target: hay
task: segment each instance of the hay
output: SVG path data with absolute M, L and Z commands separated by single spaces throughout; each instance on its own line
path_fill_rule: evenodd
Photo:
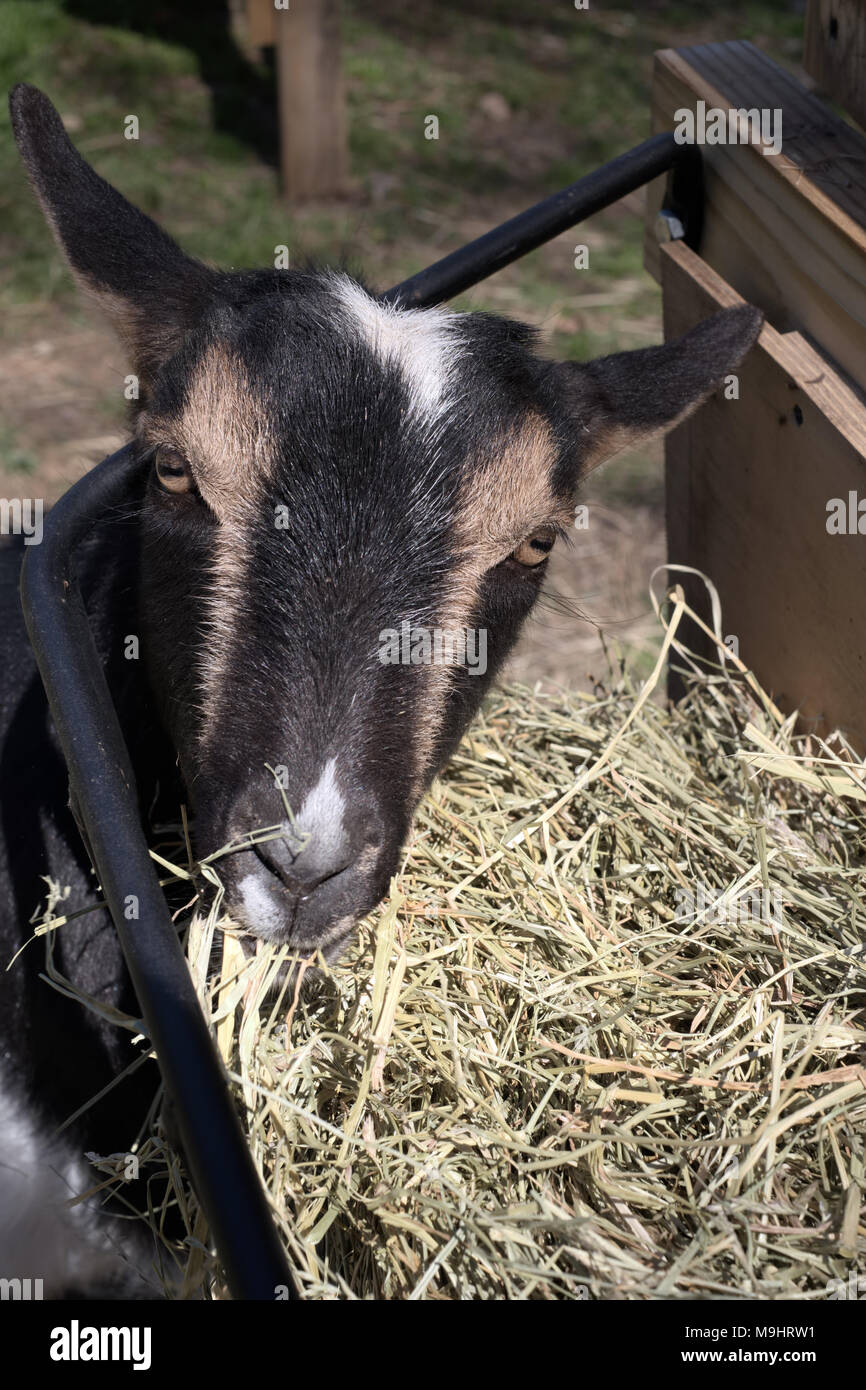
M 624 669 L 592 695 L 497 692 L 420 810 L 389 902 L 365 921 L 353 950 L 306 992 L 286 989 L 264 1000 L 287 952 L 264 947 L 247 960 L 230 925 L 221 938 L 213 911 L 188 929 L 188 955 L 301 1289 L 309 1297 L 412 1299 L 824 1299 L 866 1271 L 863 1219 L 866 1023 L 864 1016 L 866 768 L 843 740 L 801 736 L 733 657 L 701 676 L 675 637 L 685 604 L 674 590 L 659 664 L 639 692 Z M 166 1133 L 158 1129 L 139 1152 L 146 1171 L 168 1169 L 191 1235 L 179 1259 L 185 1296 L 225 1294 L 203 1221 Z M 687 697 L 671 711 L 657 700 L 670 647 L 691 677 Z M 111 1158 L 99 1165 L 104 1183 L 120 1168 Z M 222 969 L 213 973 L 210 959 L 222 940 Z

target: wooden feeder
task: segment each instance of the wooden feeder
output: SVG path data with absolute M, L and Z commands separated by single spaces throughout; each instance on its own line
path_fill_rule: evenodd
M 729 391 L 722 391 L 666 439 L 668 561 L 696 567 L 713 579 L 721 597 L 724 635 L 737 638 L 739 654 L 782 708 L 800 709 L 805 726 L 823 735 L 837 727 L 866 750 L 866 137 L 746 41 L 657 52 L 652 89 L 653 130 L 675 130 L 685 111 L 769 109 L 782 124 L 778 154 L 749 143 L 704 144 L 705 206 L 700 255 L 678 240 L 659 241 L 665 182 L 657 179 L 647 190 L 645 265 L 662 285 L 665 337 L 677 336 L 717 308 L 747 300 L 765 310 L 767 323 Z M 866 0 L 820 0 L 809 5 L 806 66 L 854 116 L 866 117 Z M 674 574 L 695 607 L 710 621 L 705 587 Z M 855 519 L 862 500 L 861 528 L 839 530 L 836 501 Z

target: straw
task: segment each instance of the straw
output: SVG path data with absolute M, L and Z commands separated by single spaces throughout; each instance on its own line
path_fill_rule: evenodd
M 655 605 L 666 632 L 654 674 L 639 690 L 619 666 L 593 695 L 506 689 L 495 693 L 416 817 L 402 871 L 339 965 L 307 962 L 304 988 L 287 979 L 285 947 L 242 952 L 239 929 L 214 911 L 194 917 L 186 937 L 190 968 L 220 1049 L 279 1228 L 304 1294 L 324 1299 L 820 1299 L 838 1295 L 866 1265 L 862 1204 L 866 1110 L 866 815 L 866 767 L 845 738 L 802 736 L 722 643 L 720 615 L 705 630 L 719 645 L 719 665 L 701 668 L 679 640 L 680 620 L 695 617 L 676 585 Z M 224 1283 L 180 1158 L 159 1126 L 141 1150 L 149 1164 L 169 1170 L 190 1236 L 170 1257 L 184 1270 L 183 1296 L 224 1297 Z M 687 694 L 673 709 L 658 698 L 669 651 L 689 674 Z M 191 872 L 186 850 L 178 843 L 178 876 Z

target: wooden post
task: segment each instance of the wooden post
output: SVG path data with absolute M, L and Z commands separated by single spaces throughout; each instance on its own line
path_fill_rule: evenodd
M 847 111 L 862 126 L 866 126 L 866 0 L 809 0 L 806 20 L 804 66 L 822 90 Z
M 277 53 L 282 184 L 285 195 L 294 202 L 339 194 L 345 186 L 347 167 L 345 105 L 340 56 L 339 0 L 289 0 L 290 8 L 274 10 L 274 25 Z

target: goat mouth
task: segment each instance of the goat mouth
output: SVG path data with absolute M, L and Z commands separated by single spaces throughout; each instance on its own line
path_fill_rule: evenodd
M 315 940 L 304 941 L 291 938 L 282 943 L 269 938 L 266 944 L 289 946 L 293 955 L 281 968 L 276 982 L 281 985 L 287 973 L 296 969 L 299 962 L 310 962 L 323 961 L 329 965 L 337 962 L 352 939 L 356 923 L 355 918 L 347 922 L 341 921 L 335 924 L 333 931 L 326 940 L 319 938 Z M 250 958 L 256 956 L 260 944 L 265 944 L 263 938 L 250 929 L 238 938 L 245 957 Z
M 336 960 L 347 944 L 358 921 L 382 896 L 369 875 L 353 865 L 330 877 L 306 895 L 287 888 L 278 876 L 269 870 L 254 852 L 243 850 L 231 856 L 225 875 L 226 905 L 231 915 L 252 937 L 274 945 L 286 946 L 299 955 L 310 956 L 320 952 L 328 963 Z

